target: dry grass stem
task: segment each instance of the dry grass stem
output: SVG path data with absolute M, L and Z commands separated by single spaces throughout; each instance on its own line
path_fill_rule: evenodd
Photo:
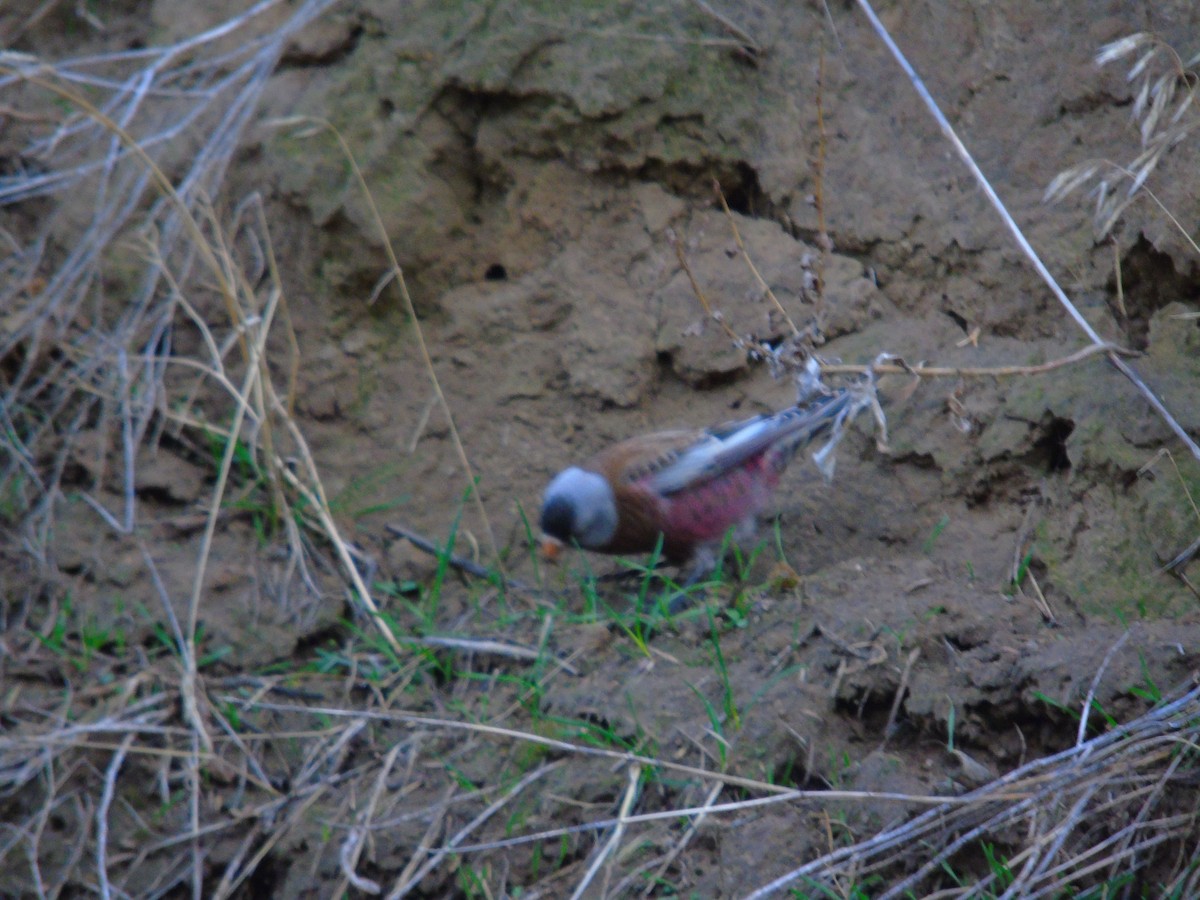
M 828 231 L 825 212 L 824 189 L 827 140 L 824 112 L 825 59 L 824 48 L 822 47 L 818 63 L 817 84 L 815 94 L 815 106 L 817 121 L 817 155 L 812 165 L 814 182 L 813 204 L 817 216 L 818 242 L 821 253 L 820 260 L 816 273 L 815 292 L 815 313 L 816 333 L 821 334 L 825 311 L 825 274 L 829 269 L 833 248 L 833 241 Z
M 1048 897 L 1110 865 L 1118 871 L 1133 871 L 1147 848 L 1185 835 L 1194 821 L 1194 813 L 1164 815 L 1152 821 L 1146 798 L 1165 800 L 1165 792 L 1154 785 L 1181 777 L 1176 768 L 1166 772 L 1160 767 L 1167 758 L 1195 752 L 1200 709 L 1200 688 L 1194 688 L 1158 706 L 1129 724 L 1045 758 L 1033 761 L 958 799 L 954 806 L 930 810 L 906 822 L 799 867 L 747 895 L 752 898 L 765 897 L 792 884 L 830 884 L 853 868 L 858 880 L 898 864 L 915 844 L 930 850 L 911 874 L 889 883 L 879 898 L 898 898 L 916 890 L 960 850 L 991 835 L 1007 834 L 1023 824 L 1031 833 L 1016 861 L 1028 862 L 1008 888 L 1015 897 Z M 1094 836 L 1082 834 L 1079 826 L 1085 821 L 1113 821 L 1119 810 L 1139 809 L 1138 819 L 1105 846 L 1109 856 L 1092 863 Z M 939 896 L 965 898 L 987 888 L 990 878 L 980 882 L 940 892 Z
M 339 859 L 344 878 L 334 892 L 336 896 L 341 896 L 350 884 L 356 889 L 373 895 L 382 892 L 379 884 L 358 874 L 356 870 L 380 799 L 387 786 L 387 782 L 398 755 L 405 746 L 397 742 L 385 756 L 380 767 L 366 806 L 358 817 L 355 826 L 350 829 L 342 843 Z
M 1088 692 L 1082 705 L 1076 739 L 1076 746 L 1082 745 L 1086 737 L 1089 718 L 1095 699 L 1096 691 L 1105 672 L 1113 657 L 1125 643 L 1132 633 L 1132 629 L 1124 631 L 1121 636 L 1107 651 L 1090 684 Z
M 747 250 L 737 227 L 736 222 L 718 182 L 714 180 L 713 185 L 714 192 L 727 218 L 731 232 L 743 260 L 758 284 L 761 291 L 769 300 L 788 325 L 793 337 L 798 337 L 801 333 L 788 312 L 778 299 L 757 268 Z
M 1108 343 L 1088 345 L 1067 356 L 1041 364 L 1032 365 L 987 367 L 940 367 L 921 364 L 910 365 L 903 363 L 874 363 L 869 365 L 821 364 L 822 374 L 860 374 L 869 372 L 877 375 L 890 374 L 906 374 L 926 378 L 961 377 L 1009 377 L 1038 375 L 1076 364 L 1099 354 L 1115 354 L 1121 356 L 1135 357 L 1140 356 L 1140 352 Z
M 674 818 L 738 811 L 764 805 L 800 800 L 816 800 L 885 801 L 947 807 L 974 802 L 969 798 L 953 798 L 905 793 L 840 790 L 798 790 L 734 774 L 691 766 L 664 759 L 563 741 L 528 732 L 476 723 L 434 718 L 398 712 L 342 710 L 328 707 L 264 703 L 249 704 L 241 698 L 225 696 L 218 699 L 251 710 L 303 713 L 339 718 L 352 716 L 359 720 L 402 723 L 418 727 L 471 732 L 484 736 L 498 737 L 541 746 L 578 756 L 589 756 L 610 759 L 622 764 L 667 770 L 679 774 L 761 792 L 770 796 L 737 802 L 631 815 L 623 820 L 629 825 Z M 454 850 L 459 853 L 476 852 L 551 838 L 579 831 L 609 828 L 619 820 L 607 819 L 585 825 L 479 845 L 458 845 Z M 992 799 L 1019 800 L 1027 796 L 1023 790 L 1015 788 L 1011 791 L 998 791 Z
M 559 767 L 562 762 L 551 762 L 543 765 L 529 772 L 500 798 L 491 804 L 459 831 L 442 847 L 431 853 L 427 859 L 421 860 L 422 855 L 429 851 L 429 844 L 419 847 L 410 864 L 413 870 L 408 877 L 402 876 L 396 887 L 388 896 L 388 900 L 395 900 L 406 895 L 419 884 L 426 874 L 436 868 L 449 853 L 456 852 L 456 848 L 472 833 L 520 794 L 530 785 Z
M 893 701 L 883 733 L 883 745 L 885 745 L 889 738 L 894 734 L 896 721 L 904 698 L 908 689 L 908 684 L 912 669 L 920 655 L 920 648 L 914 648 L 907 656 L 900 680 L 894 695 Z
M 1183 237 L 1199 253 L 1196 243 L 1146 186 L 1147 181 L 1169 151 L 1189 138 L 1200 126 L 1200 120 L 1193 107 L 1200 84 L 1200 74 L 1189 68 L 1196 60 L 1185 63 L 1171 46 L 1154 34 L 1144 32 L 1126 36 L 1102 47 L 1094 60 L 1099 67 L 1125 59 L 1136 52 L 1140 54 L 1127 72 L 1126 82 L 1139 84 L 1130 111 L 1138 132 L 1142 150 L 1127 167 L 1107 160 L 1086 161 L 1063 171 L 1052 180 L 1045 193 L 1046 202 L 1059 202 L 1087 183 L 1096 182 L 1090 194 L 1095 198 L 1094 229 L 1098 240 L 1108 237 L 1125 210 L 1143 194 L 1150 197 L 1170 219 Z M 1113 181 L 1128 181 L 1124 190 L 1115 190 Z
M 744 348 L 748 345 L 746 340 L 739 336 L 727 323 L 724 316 L 714 309 L 700 285 L 688 261 L 682 240 L 673 232 L 669 232 L 668 237 L 681 267 L 688 278 L 692 290 L 709 318 L 719 324 L 736 348 Z
M 494 580 L 497 573 L 486 567 L 456 554 L 449 553 L 432 541 L 413 530 L 399 525 L 389 524 L 384 527 L 392 535 L 405 539 L 424 552 L 436 557 L 445 557 L 448 565 L 473 577 L 487 581 Z M 533 597 L 541 597 L 545 592 L 523 582 L 500 573 L 500 583 L 506 588 L 512 589 Z
M 455 450 L 467 480 L 467 488 L 484 528 L 493 560 L 499 571 L 504 574 L 503 564 L 493 529 L 479 492 L 479 481 L 469 460 L 448 401 L 443 390 L 424 336 L 424 332 L 391 240 L 369 187 L 352 150 L 339 130 L 327 121 L 304 117 L 275 122 L 277 126 L 306 123 L 328 130 L 334 137 L 344 157 L 350 165 L 363 196 L 370 209 L 374 225 L 385 249 L 407 315 L 413 326 L 419 351 L 434 393 L 444 413 Z
M 910 365 L 901 359 L 896 362 L 877 361 L 870 364 L 849 364 L 820 362 L 820 374 L 872 374 L 876 375 L 905 374 L 921 378 L 969 377 L 974 378 L 1020 377 L 1043 374 L 1078 363 L 1097 355 L 1139 357 L 1141 352 L 1102 341 L 1090 344 L 1064 357 L 1041 364 L 980 367 L 944 367 L 921 364 Z M 800 360 L 791 360 L 788 355 L 798 349 L 791 345 L 776 350 L 762 343 L 738 334 L 730 325 L 725 316 L 715 309 L 694 274 L 681 241 L 673 234 L 671 242 L 678 261 L 708 318 L 718 323 L 734 346 L 747 352 L 754 359 L 765 359 L 781 364 L 784 368 L 799 369 L 807 353 L 798 354 Z M 742 243 L 735 226 L 731 225 L 740 250 L 762 287 L 775 303 L 780 303 L 762 280 Z M 795 336 L 803 337 L 789 316 L 787 320 Z
M 924 84 L 875 13 L 869 0 L 857 0 L 858 5 L 867 17 L 872 27 L 891 53 L 936 121 L 944 136 L 967 167 L 1021 250 L 1069 316 L 1094 345 L 1103 346 L 1109 362 L 1132 383 L 1194 457 L 1200 462 L 1200 447 L 1142 379 L 1100 336 L 1065 293 L 1017 224 L 972 156 Z
M 692 0 L 694 6 L 716 21 L 738 40 L 740 49 L 751 59 L 756 59 L 763 54 L 763 47 L 744 29 L 725 15 L 712 8 L 705 0 Z
M 623 837 L 631 808 L 636 797 L 641 776 L 641 767 L 635 764 L 630 766 L 627 775 L 627 784 L 620 807 L 618 817 L 609 838 L 595 854 L 592 861 L 583 877 L 571 895 L 571 900 L 580 900 L 602 865 L 614 855 Z M 608 896 L 607 886 L 608 878 L 606 872 L 605 885 L 601 892 L 601 896 Z
M 675 841 L 670 850 L 659 862 L 653 874 L 647 881 L 641 892 L 643 896 L 649 896 L 655 889 L 658 883 L 665 875 L 667 871 L 696 835 L 707 817 L 704 813 L 699 813 L 688 824 L 683 834 Z M 724 789 L 724 785 L 719 782 L 711 786 L 703 804 L 702 808 L 711 809 L 715 806 L 717 798 Z

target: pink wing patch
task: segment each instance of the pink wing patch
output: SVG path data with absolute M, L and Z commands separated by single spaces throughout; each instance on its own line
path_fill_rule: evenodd
M 772 491 L 780 479 L 780 472 L 768 459 L 769 454 L 764 452 L 746 460 L 741 464 L 716 477 L 685 489 L 664 500 L 663 533 L 669 542 L 683 544 L 705 544 L 721 540 L 729 528 L 757 514 L 769 501 Z

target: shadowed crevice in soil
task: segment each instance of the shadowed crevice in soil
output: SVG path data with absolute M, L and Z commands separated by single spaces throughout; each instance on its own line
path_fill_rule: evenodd
M 1113 314 L 1122 324 L 1131 346 L 1139 350 L 1146 350 L 1149 345 L 1150 322 L 1155 313 L 1172 303 L 1196 304 L 1200 299 L 1200 263 L 1178 259 L 1157 249 L 1144 235 L 1139 235 L 1131 247 L 1124 253 L 1120 263 L 1120 286 L 1115 273 L 1106 285 L 1108 305 Z

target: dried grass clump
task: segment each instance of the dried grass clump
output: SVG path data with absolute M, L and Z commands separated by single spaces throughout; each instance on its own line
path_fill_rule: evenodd
M 265 0 L 243 14 L 175 44 L 53 62 L 13 53 L 0 53 L 0 94 L 11 114 L 25 113 L 31 139 L 18 150 L 22 168 L 0 179 L 0 207 L 46 199 L 69 200 L 37 211 L 28 240 L 4 233 L 7 254 L 0 262 L 0 463 L 0 495 L 6 499 L 6 517 L 25 521 L 29 546 L 43 565 L 63 473 L 79 430 L 98 426 L 120 443 L 126 459 L 124 491 L 132 496 L 132 449 L 146 439 L 166 401 L 163 385 L 178 308 L 163 266 L 172 266 L 180 283 L 217 264 L 193 216 L 203 198 L 217 196 L 228 165 L 270 75 L 294 35 L 332 5 L 332 0 L 305 0 L 284 18 L 270 16 L 281 0 Z M 139 266 L 123 242 L 156 248 Z M 128 508 L 115 518 L 126 531 L 132 527 Z M 186 146 L 186 164 L 171 164 Z M 63 115 L 45 115 L 46 108 L 66 110 Z
M 51 63 L 12 53 L 0 54 L 0 92 L 10 110 L 40 110 L 19 171 L 0 180 L 0 205 L 55 199 L 30 218 L 24 242 L 8 232 L 0 289 L 0 515 L 23 533 L 25 604 L 3 604 L 0 794 L 6 807 L 0 861 L 9 888 L 43 896 L 82 885 L 101 894 L 156 896 L 188 883 L 197 895 L 226 896 L 244 882 L 328 781 L 356 728 L 298 737 L 307 766 L 285 771 L 210 698 L 199 649 L 210 553 L 236 454 L 253 468 L 283 529 L 288 551 L 282 581 L 313 602 L 340 594 L 375 613 L 352 548 L 339 534 L 306 441 L 291 415 L 298 352 L 261 202 L 252 195 L 223 217 L 210 206 L 270 75 L 295 34 L 331 6 L 331 0 L 307 0 L 291 7 L 268 0 L 208 31 L 171 45 Z M 102 527 L 138 558 L 161 606 L 159 647 L 126 646 L 123 638 L 67 634 L 55 569 L 55 523 L 63 513 L 69 479 Z M 166 436 L 213 453 L 216 484 L 207 502 L 189 591 L 169 589 L 147 541 L 156 523 L 140 518 L 137 496 L 139 452 Z M 207 884 L 205 840 L 230 828 L 242 844 L 216 885 Z M 254 795 L 259 822 L 248 829 L 237 804 L 212 815 L 207 793 L 214 781 Z M 96 471 L 77 466 L 85 431 Z M 119 843 L 135 831 L 153 836 L 138 849 Z M 386 646 L 400 647 L 386 624 L 374 618 Z M 156 819 L 143 804 L 156 793 L 164 810 Z M 178 347 L 184 332 L 198 351 L 189 357 Z M 268 679 L 254 682 L 265 693 L 274 688 Z
M 1165 886 L 1162 896 L 1196 896 L 1200 888 L 1200 859 L 1196 764 L 1200 738 L 1200 688 L 1193 688 L 1129 723 L 1057 754 L 1031 762 L 973 792 L 929 810 L 910 821 L 810 862 L 748 895 L 763 898 L 782 888 L 869 882 L 872 876 L 884 876 L 878 900 L 908 896 L 945 897 L 994 896 L 1032 898 L 1052 897 L 1104 883 L 1113 889 L 1149 879 L 1134 874 L 1154 866 L 1154 880 Z M 964 853 L 976 852 L 984 842 L 1003 846 L 1004 861 L 981 879 L 967 879 L 958 887 L 945 886 Z
M 1104 45 L 1095 56 L 1096 65 L 1103 66 L 1137 55 L 1126 75 L 1127 82 L 1138 85 L 1130 113 L 1140 139 L 1141 152 L 1125 165 L 1105 159 L 1085 161 L 1063 171 L 1052 180 L 1045 192 L 1046 202 L 1061 201 L 1086 184 L 1095 182 L 1088 195 L 1095 200 L 1093 223 L 1097 241 L 1109 235 L 1124 212 L 1145 187 L 1147 180 L 1170 150 L 1188 139 L 1200 126 L 1194 103 L 1200 84 L 1200 74 L 1194 68 L 1200 61 L 1200 53 L 1185 62 L 1175 50 L 1159 37 L 1149 33 L 1136 33 Z M 1188 233 L 1175 222 L 1186 238 Z

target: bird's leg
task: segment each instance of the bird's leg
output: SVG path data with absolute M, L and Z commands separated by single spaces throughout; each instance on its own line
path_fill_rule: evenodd
M 692 558 L 682 573 L 683 579 L 679 590 L 668 600 L 668 613 L 675 614 L 689 607 L 692 603 L 696 591 L 689 590 L 716 572 L 722 560 L 723 553 L 730 543 L 740 548 L 744 548 L 752 545 L 757 535 L 757 520 L 752 514 L 740 521 L 728 534 L 726 543 L 702 545 L 695 550 Z M 734 575 L 740 579 L 745 573 L 738 572 Z
M 674 615 L 685 610 L 693 604 L 695 591 L 691 590 L 698 584 L 706 579 L 715 572 L 720 561 L 720 548 L 708 543 L 697 548 L 687 566 L 681 571 L 682 579 L 678 590 L 667 599 L 667 610 L 670 615 Z

